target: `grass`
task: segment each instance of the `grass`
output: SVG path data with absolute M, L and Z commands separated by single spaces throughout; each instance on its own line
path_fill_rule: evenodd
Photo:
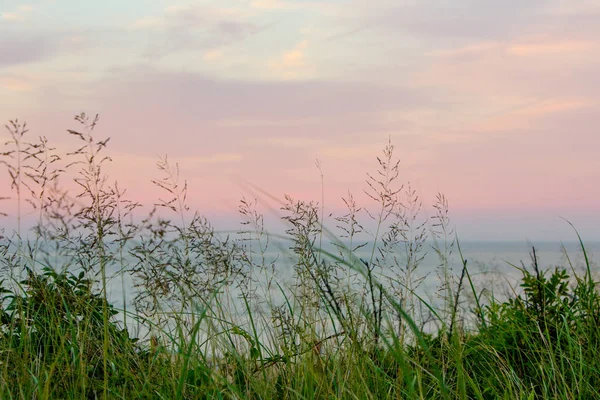
M 126 200 L 125 192 L 103 175 L 105 140 L 97 140 L 94 131 L 99 119 L 80 114 L 75 119 L 80 129 L 68 131 L 80 145 L 68 154 L 58 155 L 45 138 L 29 144 L 26 126 L 13 120 L 7 126 L 11 139 L 2 150 L 2 163 L 7 167 L 17 208 L 15 232 L 4 232 L 0 242 L 0 261 L 2 268 L 0 322 L 0 398 L 32 399 L 131 398 L 165 399 L 234 398 L 287 399 L 303 398 L 378 399 L 382 398 L 465 399 L 530 399 L 545 398 L 588 399 L 600 397 L 600 299 L 584 243 L 578 235 L 586 266 L 581 272 L 568 261 L 567 269 L 543 270 L 533 247 L 531 266 L 516 266 L 522 275 L 520 285 L 505 299 L 496 298 L 474 279 L 451 224 L 447 198 L 438 194 L 432 219 L 423 218 L 423 205 L 412 186 L 399 184 L 399 166 L 392 143 L 387 144 L 375 172 L 367 175 L 366 186 L 370 207 L 359 208 L 352 193 L 343 199 L 348 211 L 337 218 L 332 232 L 324 226 L 323 194 L 321 204 L 286 198 L 278 212 L 289 228 L 281 238 L 268 232 L 255 200 L 240 200 L 240 231 L 232 235 L 219 234 L 207 220 L 187 207 L 187 185 L 179 176 L 179 170 L 165 158 L 157 164 L 162 175 L 153 181 L 166 195 L 146 217 L 136 216 L 141 206 Z M 431 239 L 438 261 L 438 301 L 424 299 L 418 290 L 426 276 L 420 266 Z M 131 297 L 124 294 L 122 310 L 109 303 L 108 291 L 120 282 L 121 287 L 130 289 Z M 28 208 L 36 212 L 36 224 L 27 234 L 21 218 Z M 73 179 L 80 190 L 74 194 L 57 185 L 58 178 Z M 286 279 L 282 259 L 292 257 L 292 279 Z M 278 260 L 270 256 L 281 242 L 287 243 Z M 452 255 L 461 259 L 460 271 L 452 270 Z M 376 232 L 365 229 L 370 218 Z

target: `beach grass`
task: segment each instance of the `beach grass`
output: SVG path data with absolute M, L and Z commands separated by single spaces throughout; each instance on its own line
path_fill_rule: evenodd
M 423 205 L 415 189 L 399 183 L 400 171 L 391 141 L 386 145 L 373 173 L 367 174 L 365 190 L 371 204 L 360 207 L 350 193 L 344 200 L 348 212 L 335 218 L 336 226 L 328 229 L 323 222 L 323 195 L 318 203 L 285 197 L 278 211 L 288 230 L 282 235 L 270 234 L 254 199 L 241 199 L 239 232 L 219 233 L 203 215 L 191 211 L 187 204 L 187 184 L 166 157 L 158 162 L 160 176 L 153 181 L 166 195 L 146 216 L 135 215 L 142 207 L 126 199 L 125 192 L 104 175 L 106 139 L 97 139 L 94 130 L 100 120 L 81 114 L 76 116 L 77 129 L 67 131 L 74 137 L 75 151 L 59 155 L 44 138 L 32 143 L 25 125 L 15 120 L 6 125 L 11 139 L 0 152 L 10 178 L 10 201 L 18 205 L 16 214 L 3 217 L 17 228 L 3 231 L 0 241 L 1 292 L 0 327 L 0 398 L 5 399 L 339 399 L 591 399 L 600 397 L 600 301 L 593 269 L 583 241 L 574 229 L 584 260 L 584 269 L 577 268 L 568 257 L 565 267 L 543 268 L 533 247 L 530 265 L 513 266 L 521 280 L 502 297 L 477 280 L 462 253 L 458 236 L 451 225 L 449 201 L 440 193 L 433 207 L 433 218 L 423 218 Z M 435 296 L 426 298 L 419 289 L 430 272 L 437 281 Z M 422 271 L 423 256 L 430 249 L 439 261 L 436 271 Z M 110 302 L 109 287 L 120 284 L 123 294 L 119 306 Z M 58 177 L 72 178 L 79 191 L 67 190 L 57 185 Z M 23 225 L 24 210 L 38 218 L 31 228 Z M 364 219 L 377 228 L 368 231 Z

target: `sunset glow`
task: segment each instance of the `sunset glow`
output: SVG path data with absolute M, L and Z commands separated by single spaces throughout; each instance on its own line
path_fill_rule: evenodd
M 600 2 L 556 0 L 515 1 L 293 0 L 145 1 L 3 0 L 0 4 L 0 120 L 4 123 L 17 118 L 28 123 L 32 137 L 46 136 L 55 147 L 68 151 L 78 145 L 65 131 L 77 127 L 72 117 L 81 111 L 101 115 L 97 135 L 112 138 L 108 150 L 114 160 L 107 170 L 133 199 L 151 205 L 161 193 L 150 182 L 157 175 L 156 160 L 165 155 L 180 167 L 181 178 L 189 182 L 189 206 L 217 220 L 235 219 L 236 207 L 249 182 L 280 198 L 287 193 L 301 199 L 321 201 L 321 180 L 316 160 L 323 166 L 326 213 L 343 213 L 341 197 L 351 191 L 361 199 L 366 173 L 375 171 L 378 157 L 390 138 L 401 161 L 401 179 L 418 189 L 425 204 L 432 204 L 438 191 L 447 195 L 458 228 L 470 239 L 573 239 L 560 215 L 572 221 L 589 240 L 600 240 L 600 18 Z M 8 175 L 0 172 L 0 187 L 8 188 Z M 6 141 L 8 131 L 1 130 L 0 139 Z

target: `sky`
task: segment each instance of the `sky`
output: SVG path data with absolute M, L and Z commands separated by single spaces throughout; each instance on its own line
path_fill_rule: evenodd
M 101 115 L 95 135 L 112 138 L 107 151 L 113 160 L 106 170 L 137 201 L 151 205 L 161 194 L 150 180 L 160 175 L 155 162 L 164 155 L 179 165 L 181 178 L 188 181 L 190 207 L 225 225 L 235 219 L 239 198 L 257 196 L 261 204 L 279 207 L 261 194 L 248 192 L 245 181 L 280 199 L 286 193 L 299 200 L 325 200 L 326 213 L 344 214 L 342 197 L 352 192 L 363 206 L 373 206 L 363 192 L 367 173 L 375 173 L 382 150 L 391 139 L 400 162 L 400 179 L 418 190 L 429 216 L 438 191 L 448 198 L 451 217 L 461 237 L 470 240 L 575 240 L 563 217 L 573 222 L 585 239 L 600 240 L 600 40 L 600 2 L 593 0 L 460 0 L 221 0 L 215 1 L 139 0 L 90 2 L 77 0 L 1 1 L 0 6 L 0 121 L 27 120 L 31 137 L 46 136 L 59 150 L 70 151 L 78 146 L 65 130 L 78 128 L 72 116 L 81 112 Z M 0 173 L 1 195 L 8 195 L 8 174 Z M 2 130 L 0 137 L 4 143 L 8 133 Z

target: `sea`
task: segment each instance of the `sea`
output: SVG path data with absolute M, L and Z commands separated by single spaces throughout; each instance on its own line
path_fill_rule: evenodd
M 588 242 L 583 246 L 577 242 L 558 242 L 478 241 L 460 242 L 460 247 L 455 243 L 447 249 L 447 259 L 440 258 L 434 243 L 425 243 L 422 250 L 423 258 L 412 273 L 412 278 L 419 282 L 413 289 L 418 296 L 433 305 L 440 301 L 441 282 L 444 268 L 448 270 L 454 285 L 458 285 L 465 264 L 478 295 L 492 296 L 496 299 L 502 300 L 519 294 L 522 289 L 520 285 L 524 270 L 533 272 L 533 248 L 540 271 L 551 271 L 557 268 L 565 268 L 571 277 L 575 272 L 581 276 L 589 267 L 597 281 L 600 277 L 600 266 L 597 261 L 600 256 L 600 242 Z M 253 290 L 264 296 L 276 297 L 267 303 L 271 305 L 285 302 L 286 290 L 293 291 L 296 259 L 289 243 L 273 243 L 270 250 L 265 253 L 267 263 L 272 262 L 274 273 L 279 285 L 277 290 L 260 290 L 261 280 Z M 133 310 L 132 302 L 137 292 L 132 276 L 126 273 L 121 273 L 115 265 L 108 273 L 109 278 L 108 295 L 109 301 L 119 310 Z M 398 266 L 388 262 L 386 267 L 380 271 L 387 275 L 400 274 L 405 257 L 400 251 L 397 255 Z M 357 259 L 373 261 L 371 247 L 365 246 L 354 253 Z M 241 300 L 239 304 L 231 306 L 234 316 L 240 323 L 245 319 L 244 314 L 246 309 Z M 137 323 L 134 327 L 130 318 L 128 325 L 130 329 L 140 334 L 146 330 Z M 324 245 L 324 251 L 336 254 L 337 248 L 331 245 Z M 467 282 L 463 280 L 463 290 L 468 290 Z M 228 292 L 235 297 L 236 288 Z M 119 319 L 126 320 L 121 312 Z M 356 275 L 356 271 L 350 271 Z
M 446 266 L 457 284 L 465 263 L 472 280 L 478 290 L 494 294 L 499 299 L 519 293 L 523 270 L 533 272 L 533 248 L 540 271 L 552 271 L 556 268 L 565 268 L 571 277 L 573 273 L 584 274 L 589 266 L 593 274 L 600 278 L 600 267 L 598 263 L 600 255 L 600 242 L 585 243 L 583 248 L 579 242 L 554 242 L 484 241 L 460 241 L 460 248 L 455 242 L 448 250 L 446 260 L 442 260 L 436 251 L 434 243 L 425 243 L 422 252 L 423 258 L 412 274 L 414 279 L 422 279 L 415 290 L 418 295 L 434 301 L 439 291 L 441 275 Z M 290 247 L 290 243 L 274 243 L 265 254 L 266 263 L 273 262 L 274 274 L 284 287 L 293 285 L 295 264 L 297 259 Z M 128 299 L 132 299 L 135 293 L 132 278 L 128 275 L 123 276 L 113 271 L 109 292 L 109 299 L 118 309 L 127 306 Z M 406 257 L 400 251 L 397 257 L 399 265 L 388 262 L 383 272 L 387 275 L 399 272 Z M 371 260 L 371 247 L 365 246 L 354 253 L 357 259 Z M 324 251 L 336 254 L 337 249 L 330 245 L 323 245 Z M 374 258 L 379 255 L 376 251 Z

